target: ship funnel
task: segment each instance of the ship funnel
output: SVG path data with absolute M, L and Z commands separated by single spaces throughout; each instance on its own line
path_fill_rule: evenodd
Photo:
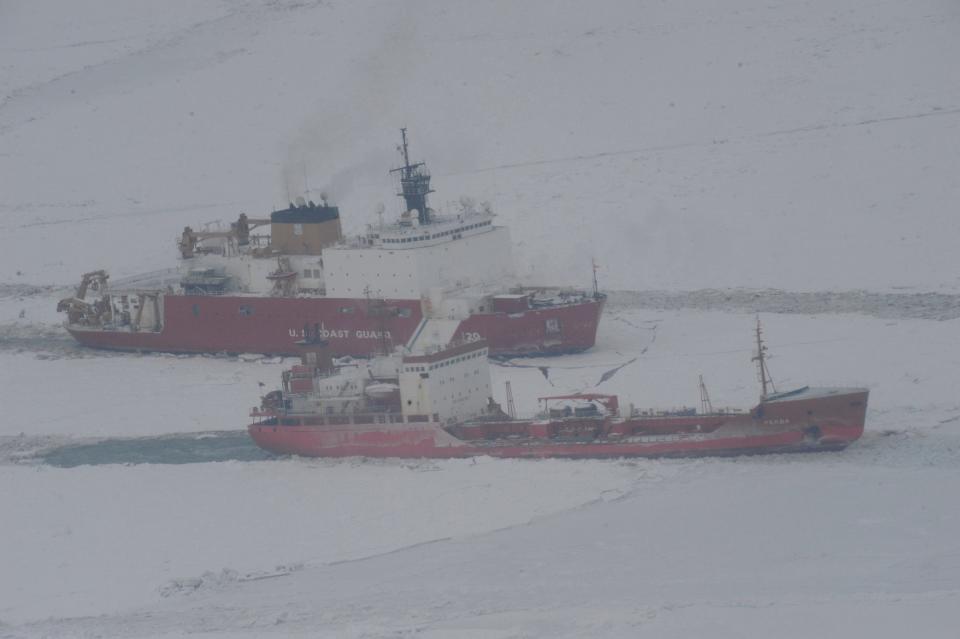
M 304 327 L 304 338 L 296 343 L 297 350 L 300 356 L 302 365 L 312 368 L 318 372 L 326 372 L 332 370 L 333 365 L 332 360 L 332 354 L 329 347 L 329 342 L 319 337 L 321 329 L 317 324 L 311 332 L 309 325 Z

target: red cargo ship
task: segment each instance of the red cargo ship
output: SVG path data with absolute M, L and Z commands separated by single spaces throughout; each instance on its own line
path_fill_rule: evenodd
M 503 287 L 513 279 L 508 229 L 495 225 L 491 209 L 463 200 L 455 213 L 439 213 L 427 205 L 431 177 L 423 163 L 410 163 L 405 130 L 403 130 L 403 165 L 395 170 L 406 209 L 395 223 L 371 225 L 361 237 L 343 238 L 338 207 L 301 200 L 267 219 L 252 219 L 243 214 L 228 229 L 197 231 L 185 227 L 178 244 L 181 256 L 177 281 L 166 287 L 113 289 L 104 270 L 85 274 L 75 295 L 61 301 L 57 309 L 67 313 L 66 329 L 82 344 L 105 349 L 139 351 L 297 354 L 296 341 L 319 334 L 338 355 L 366 356 L 389 347 L 404 345 L 424 332 L 435 332 L 455 341 L 485 340 L 492 355 L 548 355 L 582 351 L 593 346 L 605 299 L 595 286 L 592 292 L 555 288 Z M 269 225 L 270 236 L 258 236 L 251 231 Z
M 757 356 L 764 387 L 760 402 L 749 411 L 713 411 L 701 381 L 702 412 L 692 409 L 670 412 L 640 411 L 632 408 L 623 415 L 616 395 L 582 394 L 541 398 L 544 411 L 534 419 L 518 419 L 503 412 L 490 397 L 489 370 L 486 361 L 487 347 L 482 341 L 450 346 L 424 353 L 398 353 L 368 361 L 333 364 L 322 344 L 304 342 L 303 364 L 284 373 L 283 389 L 264 396 L 261 407 L 254 409 L 248 431 L 258 446 L 275 453 L 327 457 L 360 456 L 376 457 L 449 458 L 482 455 L 527 458 L 557 457 L 582 458 L 732 455 L 758 453 L 804 452 L 842 449 L 863 435 L 868 392 L 867 388 L 802 388 L 788 392 L 770 392 L 759 325 L 757 326 Z

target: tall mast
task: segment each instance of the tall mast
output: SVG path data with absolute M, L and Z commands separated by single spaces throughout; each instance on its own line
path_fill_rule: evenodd
M 409 168 L 410 166 L 408 152 L 408 145 L 406 135 L 406 127 L 401 128 L 402 140 L 402 149 L 404 161 L 404 167 Z
M 699 377 L 699 381 L 701 401 L 701 414 L 709 414 L 713 413 L 712 403 L 705 385 L 702 374 Z
M 597 277 L 598 266 L 595 259 L 592 259 L 593 293 L 594 299 L 599 298 L 598 280 Z
M 762 389 L 761 400 L 766 399 L 768 395 L 768 386 L 776 393 L 776 389 L 766 363 L 766 355 L 767 347 L 763 342 L 761 325 L 759 317 L 757 315 L 757 322 L 755 331 L 757 346 L 757 353 L 751 360 L 758 362 L 758 374 L 760 378 Z
M 427 202 L 427 194 L 434 192 L 430 187 L 430 174 L 423 162 L 410 164 L 406 128 L 401 128 L 402 142 L 400 149 L 404 164 L 400 167 L 391 170 L 391 173 L 399 173 L 400 178 L 400 191 L 397 195 L 403 197 L 408 211 L 417 210 L 419 220 L 420 225 L 429 224 L 431 220 L 430 211 Z

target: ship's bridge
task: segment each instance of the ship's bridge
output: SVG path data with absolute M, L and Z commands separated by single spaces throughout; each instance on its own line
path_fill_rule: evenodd
M 409 212 L 396 223 L 372 228 L 367 233 L 364 244 L 394 250 L 399 250 L 433 245 L 460 239 L 469 236 L 491 231 L 493 227 L 493 212 L 480 212 L 456 215 L 433 215 L 430 224 L 420 225 L 414 212 Z

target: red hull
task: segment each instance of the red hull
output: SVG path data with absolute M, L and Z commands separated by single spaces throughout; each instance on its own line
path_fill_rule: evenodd
M 320 423 L 308 426 L 308 421 L 327 422 L 322 418 L 300 418 L 280 416 L 249 425 L 248 432 L 259 446 L 275 453 L 325 457 L 353 456 L 419 458 L 456 458 L 484 455 L 497 457 L 528 458 L 560 457 L 577 458 L 695 456 L 838 450 L 862 436 L 868 391 L 858 389 L 804 399 L 765 402 L 749 413 L 677 417 L 609 418 L 597 420 L 477 422 L 446 428 L 436 423 L 342 424 Z M 563 438 L 573 431 L 576 436 Z
M 397 316 L 382 318 L 368 312 L 368 301 L 356 299 L 165 295 L 163 299 L 163 322 L 161 331 L 125 331 L 67 325 L 67 329 L 75 339 L 87 346 L 112 350 L 186 353 L 247 352 L 286 355 L 298 354 L 296 342 L 304 338 L 304 331 L 318 329 L 337 355 L 367 356 L 381 350 L 385 340 L 391 345 L 405 345 L 420 324 L 422 316 L 421 303 L 415 300 L 387 300 L 386 305 L 402 310 Z M 488 313 L 472 315 L 461 323 L 456 338 L 486 339 L 494 356 L 570 353 L 592 348 L 605 298 L 601 297 L 574 304 L 527 310 L 521 313 Z M 559 332 L 547 332 L 547 320 L 558 320 Z M 381 338 L 381 332 L 387 332 L 386 340 Z

